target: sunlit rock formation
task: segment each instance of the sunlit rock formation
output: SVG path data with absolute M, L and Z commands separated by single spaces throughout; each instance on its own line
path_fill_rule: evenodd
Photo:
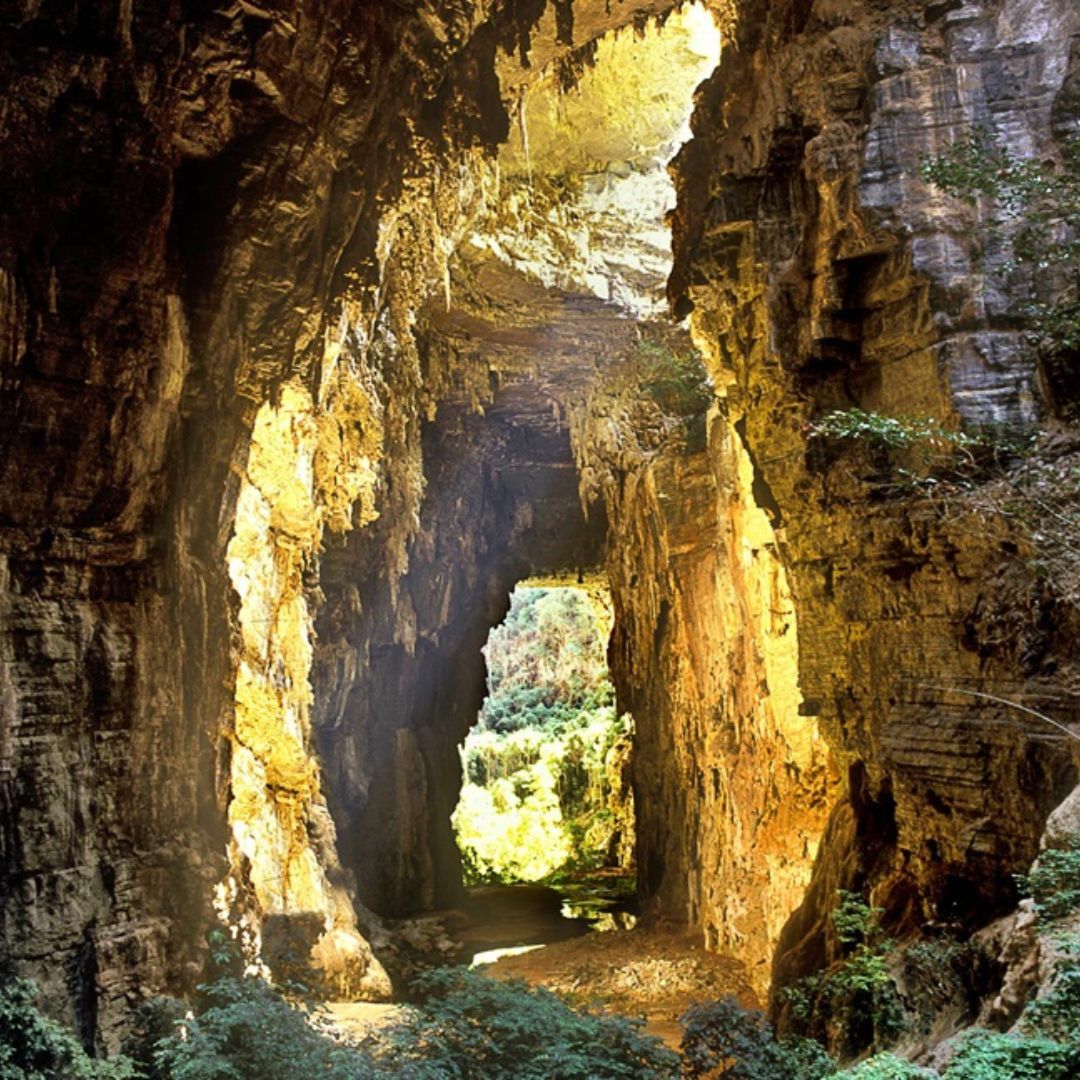
M 1035 855 L 1046 816 L 1076 781 L 1075 756 L 1041 724 L 971 691 L 1047 707 L 1061 720 L 1076 718 L 1075 609 L 1014 554 L 1028 542 L 1002 517 L 988 519 L 955 500 L 905 499 L 867 459 L 830 460 L 807 442 L 808 423 L 831 408 L 850 406 L 1021 430 L 1066 412 L 1076 392 L 1039 373 L 1018 313 L 1033 282 L 1008 270 L 967 214 L 919 179 L 920 156 L 939 151 L 971 123 L 985 124 L 1013 145 L 1052 154 L 1062 87 L 1076 63 L 1077 10 L 1052 2 L 872 8 L 858 4 L 769 5 L 745 14 L 694 119 L 696 137 L 677 159 L 680 206 L 674 222 L 677 259 L 670 290 L 675 309 L 689 312 L 698 337 L 713 343 L 709 366 L 724 391 L 724 411 L 743 432 L 778 530 L 799 626 L 799 684 L 847 778 L 847 797 L 836 806 L 807 902 L 786 929 L 777 969 L 782 981 L 811 969 L 825 958 L 824 916 L 838 888 L 869 885 L 892 928 L 904 933 L 930 923 L 974 927 L 1015 903 L 1014 879 Z
M 518 579 L 606 570 L 616 610 L 611 659 L 620 704 L 636 716 L 637 857 L 646 911 L 701 928 L 710 946 L 741 957 L 764 992 L 777 944 L 781 982 L 826 956 L 824 919 L 838 885 L 869 885 L 894 929 L 940 920 L 975 928 L 1014 904 L 1012 876 L 1034 857 L 1045 817 L 1076 781 L 1075 758 L 1002 705 L 954 691 L 992 692 L 1076 719 L 1075 609 L 1029 571 L 1018 529 L 897 496 L 864 461 L 822 452 L 806 425 L 828 409 L 853 405 L 969 423 L 1075 420 L 1075 371 L 1039 368 L 1021 330 L 1029 279 L 1005 266 L 973 215 L 922 184 L 918 159 L 979 121 L 1020 150 L 1049 156 L 1076 122 L 1080 25 L 1070 0 L 912 4 L 790 0 L 713 4 L 731 44 L 698 98 L 691 143 L 676 158 L 672 305 L 689 330 L 663 316 L 665 158 L 680 143 L 693 85 L 711 69 L 702 14 L 670 15 L 670 0 L 425 4 L 245 0 L 221 5 L 23 5 L 0 16 L 4 50 L 0 230 L 0 950 L 91 1043 L 114 1047 L 143 997 L 197 981 L 204 933 L 224 911 L 272 956 L 275 933 L 299 933 L 330 993 L 386 993 L 386 978 L 364 939 L 370 921 L 456 903 L 462 886 L 449 821 L 460 783 L 457 747 L 484 693 L 483 643 Z M 696 429 L 643 393 L 641 341 L 673 354 L 697 347 L 712 377 L 707 423 Z M 658 75 L 670 92 L 640 103 Z

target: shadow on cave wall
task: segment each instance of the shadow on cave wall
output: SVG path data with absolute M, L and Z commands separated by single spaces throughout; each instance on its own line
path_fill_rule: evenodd
M 602 514 L 583 515 L 568 430 L 554 419 L 549 403 L 520 386 L 501 392 L 483 417 L 462 404 L 445 407 L 423 433 L 426 487 L 417 534 L 408 547 L 409 570 L 397 581 L 382 563 L 386 540 L 378 526 L 353 535 L 323 556 L 320 585 L 326 599 L 318 620 L 313 684 L 315 700 L 314 729 L 343 863 L 355 875 L 360 901 L 380 915 L 401 916 L 458 903 L 462 897 L 461 862 L 449 821 L 462 787 L 458 746 L 475 720 L 486 691 L 486 668 L 481 650 L 491 629 L 503 620 L 516 582 L 537 575 L 566 574 L 574 578 L 601 565 L 606 528 Z

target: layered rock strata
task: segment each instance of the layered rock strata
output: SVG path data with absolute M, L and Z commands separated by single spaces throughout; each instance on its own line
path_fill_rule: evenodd
M 612 177 L 654 179 L 655 161 L 623 155 L 563 197 L 492 169 L 494 147 L 529 128 L 526 92 L 545 72 L 579 78 L 596 36 L 672 6 L 647 1 L 422 5 L 246 1 L 222 6 L 24 5 L 1 16 L 4 160 L 0 172 L 0 473 L 0 940 L 5 960 L 43 982 L 45 1003 L 100 1046 L 116 1046 L 134 1003 L 194 983 L 215 894 L 262 939 L 279 924 L 302 930 L 334 993 L 386 989 L 360 933 L 355 896 L 391 915 L 454 901 L 460 884 L 448 821 L 459 783 L 456 748 L 483 692 L 481 645 L 519 577 L 606 565 L 616 607 L 612 671 L 640 734 L 633 764 L 643 896 L 655 912 L 705 927 L 711 946 L 745 955 L 761 990 L 777 938 L 781 982 L 827 956 L 826 914 L 837 886 L 870 886 L 895 929 L 936 921 L 972 927 L 1012 904 L 1011 874 L 1031 862 L 1045 816 L 1076 778 L 1069 753 L 1011 710 L 968 692 L 1032 702 L 1068 722 L 1075 714 L 1074 610 L 1024 565 L 1029 541 L 1002 518 L 898 495 L 893 464 L 808 439 L 807 421 L 843 406 L 1026 425 L 1076 409 L 1068 367 L 1038 368 L 1022 337 L 1021 299 L 1036 284 L 1010 270 L 971 215 L 921 185 L 917 159 L 979 120 L 1015 147 L 1050 156 L 1075 124 L 1078 15 L 1068 0 L 869 4 L 798 0 L 736 5 L 735 42 L 700 99 L 691 146 L 679 157 L 672 299 L 706 358 L 717 396 L 703 441 L 645 401 L 631 362 L 640 332 L 617 302 L 651 315 L 650 285 L 625 269 L 656 258 L 655 235 L 598 264 L 580 228 L 609 243 L 624 204 L 610 198 Z M 523 222 L 564 245 L 500 243 Z M 647 328 L 667 349 L 687 346 L 676 330 Z
M 384 558 L 398 570 L 420 501 L 420 361 L 405 330 L 468 213 L 478 149 L 504 139 L 510 126 L 495 74 L 496 55 L 526 57 L 543 4 L 443 9 L 287 1 L 282 3 L 140 7 L 81 4 L 60 11 L 22 5 L 1 15 L 4 157 L 0 219 L 0 390 L 3 400 L 0 792 L 3 810 L 1 932 L 5 960 L 42 980 L 46 1007 L 78 1022 L 87 1041 L 114 1046 L 134 1003 L 166 986 L 181 991 L 195 980 L 216 883 L 226 878 L 234 746 L 244 753 L 254 740 L 234 728 L 238 667 L 251 646 L 226 559 L 245 473 L 256 488 L 247 450 L 259 410 L 292 377 L 322 410 L 334 411 L 326 395 L 357 396 L 382 425 L 377 512 L 395 521 Z M 575 5 L 577 32 L 563 20 L 535 40 L 547 60 L 569 54 L 574 33 L 594 33 L 651 7 L 629 2 L 610 16 L 601 3 Z M 357 419 L 344 409 L 324 432 L 349 442 Z M 355 520 L 348 500 L 326 510 L 337 529 Z M 291 578 L 308 557 L 289 557 Z
M 759 474 L 791 584 L 800 637 L 799 684 L 845 774 L 847 794 L 832 816 L 807 902 L 786 929 L 776 971 L 783 982 L 826 958 L 825 914 L 838 887 L 870 887 L 891 928 L 904 932 L 933 923 L 972 928 L 1014 904 L 1013 878 L 1034 858 L 1045 817 L 1076 779 L 1069 748 L 1050 728 L 981 693 L 1046 709 L 1064 723 L 1076 719 L 1075 611 L 1026 560 L 1032 541 L 1004 515 L 974 513 L 962 494 L 930 500 L 905 494 L 895 461 L 807 438 L 808 424 L 831 409 L 853 407 L 975 425 L 1000 423 L 1019 430 L 1052 419 L 1064 392 L 1041 376 L 1018 314 L 1032 279 L 1005 267 L 1001 245 L 974 227 L 971 211 L 931 190 L 919 177 L 920 155 L 938 152 L 977 122 L 1015 149 L 1053 156 L 1079 27 L 1074 5 L 1001 3 L 932 5 L 778 4 L 743 12 L 735 48 L 728 50 L 694 117 L 695 138 L 677 162 L 676 266 L 670 293 L 710 349 L 710 367 Z

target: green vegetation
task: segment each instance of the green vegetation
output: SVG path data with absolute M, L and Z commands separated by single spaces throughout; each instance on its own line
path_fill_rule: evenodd
M 715 397 L 712 383 L 699 355 L 692 347 L 676 348 L 657 340 L 642 338 L 636 344 L 633 359 L 637 366 L 640 390 L 666 414 L 679 419 L 685 446 L 691 453 L 704 450 L 707 436 L 706 415 Z
M 623 790 L 621 770 L 629 744 L 630 721 L 617 716 L 594 604 L 601 601 L 576 588 L 518 588 L 505 622 L 491 633 L 486 651 L 489 673 L 489 697 L 463 748 L 465 783 L 453 819 L 468 884 L 496 881 L 539 881 L 561 872 L 620 864 L 619 848 L 628 844 L 632 831 L 628 791 Z
M 834 927 L 845 954 L 843 961 L 829 969 L 807 977 L 787 989 L 786 994 L 794 1016 L 804 1027 L 805 1033 L 824 1040 L 830 1027 L 845 1032 L 848 1053 L 856 1053 L 867 1047 L 879 1049 L 891 1044 L 906 1027 L 906 1015 L 892 974 L 891 963 L 896 944 L 882 932 L 879 921 L 880 910 L 871 907 L 857 894 L 840 890 L 840 902 L 833 914 Z
M 837 1038 L 846 1057 L 871 1044 L 880 1052 L 854 1066 L 839 1070 L 816 1042 L 778 1039 L 762 1014 L 745 1010 L 732 1000 L 694 1008 L 684 1018 L 684 1075 L 723 1077 L 738 1080 L 1069 1080 L 1080 1075 L 1080 944 L 1073 931 L 1054 938 L 1060 956 L 1050 990 L 1028 1004 L 1016 1029 L 1008 1034 L 974 1027 L 955 1040 L 950 1061 L 939 1071 L 917 1066 L 880 1047 L 898 1038 L 918 1016 L 944 1007 L 959 988 L 958 967 L 970 959 L 968 946 L 954 942 L 925 942 L 903 949 L 882 934 L 878 911 L 854 893 L 841 892 L 833 920 L 837 938 L 847 954 L 840 963 L 796 984 L 786 992 L 794 1013 L 817 1039 Z M 1080 895 L 1077 891 L 1080 844 L 1074 839 L 1064 851 L 1045 852 L 1030 878 L 1044 924 L 1056 928 L 1080 909 Z M 902 1000 L 891 972 L 903 969 L 909 990 L 929 996 L 925 1002 Z
M 428 974 L 418 981 L 419 1003 L 399 1026 L 385 1036 L 375 1054 L 382 1065 L 417 1080 L 618 1080 L 645 1080 L 678 1077 L 678 1057 L 658 1040 L 641 1032 L 640 1022 L 620 1017 L 603 1016 L 571 1008 L 549 990 L 530 988 L 520 981 L 504 982 L 463 970 L 443 970 Z
M 13 980 L 0 986 L 0 1080 L 281 1080 L 317 1076 L 335 1080 L 548 1080 L 674 1080 L 677 1076 L 764 1080 L 1071 1080 L 1080 1074 L 1080 943 L 1063 931 L 1080 906 L 1073 894 L 1075 864 L 1050 858 L 1036 887 L 1046 930 L 1062 930 L 1055 939 L 1060 957 L 1051 989 L 1028 1005 L 1016 1030 L 1009 1034 L 973 1028 L 955 1040 L 951 1060 L 939 1071 L 920 1068 L 886 1051 L 841 1070 L 818 1042 L 802 1037 L 778 1037 L 762 1013 L 744 1008 L 732 999 L 694 1006 L 685 1015 L 681 1058 L 641 1031 L 639 1022 L 574 1008 L 554 994 L 517 982 L 505 983 L 459 968 L 425 974 L 414 986 L 414 1002 L 398 1022 L 351 1043 L 328 1029 L 328 1019 L 297 984 L 279 988 L 242 973 L 242 960 L 230 939 L 220 933 L 211 936 L 207 977 L 190 1002 L 162 998 L 144 1006 L 126 1056 L 105 1062 L 90 1060 L 70 1033 L 37 1013 L 32 985 Z M 845 959 L 800 989 L 811 1010 L 826 1007 L 833 1033 L 852 1023 L 870 1026 L 881 1039 L 886 1032 L 873 1011 L 889 998 L 877 960 L 890 956 L 899 963 L 901 950 L 881 934 L 879 912 L 854 893 L 841 893 L 833 922 Z M 951 957 L 964 947 L 929 942 L 912 966 L 915 971 L 932 967 L 936 957 Z M 884 1015 L 891 1020 L 898 995 L 894 985 Z
M 996 209 L 996 232 L 1007 232 L 1013 255 L 1006 269 L 1024 265 L 1038 271 L 1041 279 L 1049 275 L 1055 299 L 1031 302 L 1027 309 L 1041 344 L 1054 353 L 1080 350 L 1080 136 L 1064 143 L 1061 165 L 1019 157 L 996 145 L 987 130 L 975 127 L 967 137 L 954 143 L 945 154 L 923 161 L 922 176 L 948 193 L 973 204 L 987 198 Z
M 850 1069 L 830 1074 L 826 1080 L 933 1080 L 938 1074 L 923 1069 L 906 1060 L 886 1052 L 875 1056 Z
M 287 1000 L 280 991 L 258 978 L 225 976 L 201 987 L 190 1011 L 172 999 L 160 999 L 144 1009 L 142 1034 L 130 1050 L 139 1059 L 148 1080 L 290 1080 L 302 1076 L 347 1080 L 373 1074 L 364 1055 L 323 1035 L 311 1024 L 318 1012 L 298 999 Z
M 123 1057 L 108 1061 L 97 1061 L 89 1057 L 75 1036 L 65 1028 L 42 1015 L 36 1008 L 37 989 L 26 979 L 12 979 L 0 984 L 0 1080 L 125 1080 L 139 1075 L 132 1060 Z
M 1068 846 L 1062 849 L 1050 848 L 1043 852 L 1025 881 L 1035 901 L 1041 918 L 1052 921 L 1064 917 L 1080 907 L 1080 833 L 1074 833 L 1069 837 Z
M 940 487 L 960 491 L 1002 473 L 1005 467 L 1024 455 L 1034 443 L 1035 433 L 1005 431 L 996 426 L 987 426 L 975 431 L 953 430 L 931 417 L 891 416 L 858 408 L 831 411 L 809 426 L 811 439 L 838 444 L 847 443 L 865 447 L 871 454 L 877 472 L 887 477 L 902 490 L 930 492 Z
M 859 440 L 888 449 L 902 449 L 919 448 L 931 452 L 947 452 L 957 449 L 969 449 L 980 444 L 980 439 L 964 432 L 947 429 L 938 422 L 928 417 L 894 417 L 856 408 L 842 410 L 834 410 L 812 425 L 811 434 L 818 436 L 827 436 L 838 439 Z
M 1054 966 L 1054 975 L 1049 992 L 1029 1003 L 1025 1013 L 1025 1022 L 1029 1029 L 1064 1043 L 1075 1042 L 1080 1035 L 1080 943 L 1074 938 L 1060 943 L 1063 953 Z
M 518 587 L 503 625 L 492 630 L 485 652 L 488 669 L 489 694 L 480 713 L 478 728 L 502 734 L 524 729 L 549 732 L 559 731 L 574 723 L 580 714 L 614 704 L 614 692 L 608 673 L 605 654 L 606 642 L 601 640 L 596 616 L 588 595 L 583 589 Z
M 571 1007 L 550 992 L 517 982 L 505 983 L 462 969 L 435 971 L 421 978 L 414 987 L 418 1000 L 398 1022 L 356 1043 L 329 1032 L 327 1016 L 303 997 L 301 987 L 276 988 L 257 978 L 236 973 L 238 963 L 214 963 L 225 949 L 212 948 L 211 981 L 201 985 L 191 1003 L 159 998 L 140 1009 L 138 1030 L 125 1056 L 106 1061 L 91 1060 L 69 1032 L 39 1015 L 34 1005 L 34 989 L 24 981 L 11 982 L 0 989 L 0 1079 L 5 1080 L 305 1080 L 316 1077 L 338 1080 L 549 1080 L 675 1080 L 679 1057 L 642 1032 L 638 1021 L 597 1015 Z
M 1080 837 L 1072 836 L 1063 848 L 1045 851 L 1029 877 L 1045 939 L 1058 953 L 1052 985 L 1026 1007 L 1015 1029 L 1007 1033 L 974 1028 L 954 1039 L 951 1058 L 940 1071 L 919 1067 L 885 1050 L 847 1069 L 840 1069 L 817 1041 L 800 1036 L 778 1037 L 764 1015 L 730 999 L 694 1006 L 685 1015 L 681 1057 L 642 1033 L 639 1022 L 574 1008 L 553 993 L 459 969 L 433 971 L 416 981 L 412 1004 L 400 1020 L 357 1041 L 346 1040 L 299 984 L 276 987 L 247 974 L 233 941 L 220 931 L 210 936 L 206 979 L 190 1001 L 156 999 L 139 1010 L 137 1031 L 122 1055 L 104 1062 L 90 1058 L 69 1031 L 38 1013 L 34 986 L 19 978 L 0 982 L 0 1080 L 283 1080 L 316 1076 L 334 1080 L 548 1080 L 675 1080 L 676 1076 L 755 1080 L 1072 1080 L 1080 1074 L 1080 945 L 1074 921 L 1080 909 Z M 803 981 L 789 992 L 794 1010 L 819 1023 L 817 1038 L 841 1035 L 845 1056 L 858 1053 L 856 1036 L 875 1046 L 900 1033 L 910 1001 L 903 1002 L 889 972 L 904 967 L 906 985 L 929 979 L 944 1004 L 951 995 L 950 976 L 933 970 L 962 961 L 967 948 L 954 942 L 925 942 L 903 950 L 881 932 L 880 912 L 855 893 L 841 892 L 832 923 L 845 956 L 828 970 Z
M 692 348 L 679 349 L 654 340 L 642 339 L 637 342 L 635 359 L 640 366 L 642 389 L 659 407 L 669 414 L 686 417 L 706 411 L 713 401 L 713 387 L 700 357 Z
M 1044 1037 L 1009 1034 L 976 1029 L 961 1037 L 957 1051 L 942 1075 L 947 1080 L 1074 1080 L 1080 1067 L 1080 1044 L 1067 1045 Z
M 1055 449 L 1052 441 L 1042 440 L 1034 454 L 1038 433 L 985 428 L 974 432 L 951 431 L 929 418 L 890 417 L 854 408 L 830 412 L 808 428 L 811 438 L 827 456 L 848 444 L 863 448 L 864 456 L 848 462 L 866 470 L 862 478 L 883 494 L 920 497 L 944 516 L 964 515 L 975 525 L 1006 525 L 1023 543 L 1021 556 L 1031 573 L 1051 583 L 1060 595 L 1074 603 L 1080 596 L 1080 459 L 1074 451 Z
M 963 994 L 971 966 L 975 962 L 976 951 L 970 943 L 945 938 L 917 942 L 902 949 L 902 967 L 907 995 L 906 1006 L 911 1016 L 909 1025 L 912 1029 L 924 1032 L 928 1031 L 939 1012 Z
M 763 1013 L 743 1007 L 732 997 L 712 1003 L 692 1006 L 681 1018 L 684 1031 L 681 1044 L 683 1076 L 722 1078 L 729 1080 L 820 1080 L 834 1071 L 834 1062 L 817 1042 L 802 1038 L 778 1039 Z

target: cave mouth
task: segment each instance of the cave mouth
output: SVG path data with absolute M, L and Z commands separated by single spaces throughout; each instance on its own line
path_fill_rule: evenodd
M 491 630 L 483 650 L 487 671 L 487 695 L 473 725 L 461 743 L 462 787 L 452 821 L 470 901 L 487 921 L 499 921 L 501 912 L 512 925 L 497 928 L 492 937 L 499 942 L 516 935 L 519 948 L 577 932 L 629 928 L 635 923 L 634 806 L 630 778 L 633 718 L 619 712 L 606 654 L 614 618 L 607 582 L 598 575 L 578 575 L 576 580 L 533 578 L 514 589 L 505 619 Z
M 397 920 L 458 908 L 463 899 L 461 854 L 450 822 L 463 790 L 459 749 L 486 694 L 482 648 L 517 581 L 538 589 L 537 576 L 607 566 L 609 501 L 621 498 L 600 479 L 619 472 L 626 441 L 586 446 L 585 431 L 611 430 L 597 416 L 618 414 L 642 460 L 678 443 L 680 462 L 702 451 L 713 390 L 687 329 L 668 318 L 664 286 L 671 267 L 671 235 L 664 216 L 675 200 L 668 164 L 688 135 L 695 88 L 719 60 L 719 32 L 707 7 L 694 3 L 669 16 L 603 36 L 569 90 L 554 70 L 502 91 L 519 101 L 518 120 L 497 159 L 477 168 L 473 186 L 486 191 L 438 271 L 443 282 L 408 293 L 408 317 L 390 305 L 376 373 L 361 386 L 347 340 L 334 338 L 317 386 L 293 379 L 257 414 L 227 560 L 238 628 L 234 735 L 229 756 L 229 874 L 219 890 L 219 911 L 232 924 L 320 916 L 317 943 L 336 994 L 386 992 L 362 933 L 371 918 Z M 423 387 L 415 413 L 390 405 Z M 632 824 L 623 830 L 627 850 L 637 841 Z

